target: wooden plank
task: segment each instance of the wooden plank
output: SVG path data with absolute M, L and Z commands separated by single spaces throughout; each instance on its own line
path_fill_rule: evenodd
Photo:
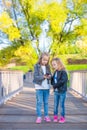
M 0 130 L 87 130 L 87 124 L 85 123 L 80 123 L 82 124 L 78 123 L 67 123 L 63 124 L 55 123 L 56 124 L 52 123 L 44 123 L 37 125 L 39 124 L 31 123 L 3 123 L 1 124 L 0 122 Z
M 52 123 L 45 123 L 43 120 L 42 123 L 39 125 L 35 124 L 36 116 L 36 111 L 35 104 L 36 106 L 35 97 L 36 97 L 34 87 L 27 87 L 30 86 L 26 84 L 26 87 L 24 87 L 23 92 L 22 92 L 18 95 L 7 102 L 7 103 L 0 107 L 0 130 L 24 130 L 22 129 L 29 130 L 39 130 L 37 129 L 46 130 L 59 130 L 57 129 L 64 130 L 68 129 L 71 130 L 87 130 L 87 102 L 85 101 L 80 97 L 78 95 L 74 95 L 73 91 L 69 90 L 68 91 L 66 101 L 66 123 L 62 124 L 56 123 L 50 122 Z M 49 113 L 52 120 L 53 118 L 53 93 L 51 89 L 51 92 L 49 102 Z M 42 112 L 43 114 L 43 109 Z

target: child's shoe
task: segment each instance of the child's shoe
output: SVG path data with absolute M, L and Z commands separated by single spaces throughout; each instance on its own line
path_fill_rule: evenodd
M 41 117 L 37 117 L 36 122 L 38 124 L 40 124 L 42 122 L 42 118 Z
M 47 117 L 44 117 L 44 120 L 47 122 L 51 122 L 51 118 L 50 120 L 49 116 L 45 116 Z
M 56 115 L 54 115 L 53 120 L 53 122 L 58 122 L 58 116 Z
M 65 117 L 61 116 L 59 122 L 60 123 L 65 123 Z

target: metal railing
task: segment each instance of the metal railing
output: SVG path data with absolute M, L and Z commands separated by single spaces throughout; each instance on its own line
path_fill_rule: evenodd
M 27 72 L 24 76 L 24 81 L 28 83 L 32 83 L 33 81 L 33 72 Z
M 70 88 L 71 88 L 79 94 L 85 98 L 87 98 L 87 70 L 85 71 L 86 70 L 82 71 L 84 70 L 80 71 L 71 71 L 70 74 Z
M 81 71 L 71 71 L 69 72 L 70 76 L 70 85 L 69 85 L 71 89 L 72 89 L 83 97 L 86 98 L 87 98 L 87 70 L 81 70 L 83 71 L 79 70 Z M 25 79 L 24 81 L 28 83 L 32 83 L 33 81 L 33 72 L 28 72 L 27 74 L 26 72 Z
M 19 93 L 22 89 L 23 87 L 23 72 L 19 71 L 13 71 L 5 70 L 3 71 L 4 70 L 0 71 L 0 104 L 2 104 L 12 97 Z

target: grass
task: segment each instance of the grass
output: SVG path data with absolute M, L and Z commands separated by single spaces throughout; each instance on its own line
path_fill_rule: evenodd
M 81 70 L 87 70 L 87 65 L 85 64 L 82 64 L 78 65 L 66 65 L 66 67 L 68 71 Z
M 87 70 L 87 65 L 86 64 L 83 64 L 79 65 L 66 65 L 66 69 L 69 71 L 80 70 Z M 24 72 L 24 73 L 28 72 L 29 68 L 28 66 L 16 66 L 9 69 L 14 70 L 20 70 Z
M 28 72 L 29 68 L 28 66 L 16 66 L 8 69 L 13 70 L 20 70 L 24 72 L 24 73 Z
M 87 70 L 87 65 L 86 64 L 83 64 L 79 65 L 66 65 L 66 69 L 69 71 L 82 70 Z M 28 66 L 16 66 L 9 69 L 14 70 L 20 70 L 24 72 L 24 73 L 28 72 L 29 68 Z M 68 79 L 70 79 L 70 74 L 68 72 Z M 68 88 L 70 86 L 70 82 L 68 80 Z
M 85 64 L 82 64 L 78 65 L 66 65 L 66 69 L 69 71 L 84 70 L 87 70 L 87 65 Z M 68 79 L 68 84 L 67 84 L 69 88 L 70 84 L 70 73 L 68 73 L 68 77 L 69 81 Z

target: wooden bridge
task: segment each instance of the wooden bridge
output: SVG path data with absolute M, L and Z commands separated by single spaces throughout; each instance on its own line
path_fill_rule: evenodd
M 87 130 L 87 101 L 84 100 L 74 92 L 72 90 L 68 90 L 67 94 L 66 103 L 66 123 L 62 124 L 56 123 L 50 122 L 52 123 L 45 123 L 43 120 L 41 124 L 36 124 L 35 122 L 36 118 L 36 114 L 35 91 L 34 87 L 32 83 L 24 83 L 24 87 L 22 92 L 15 97 L 14 97 L 10 100 L 7 101 L 6 104 L 0 106 L 0 130 L 69 130 Z M 52 120 L 53 116 L 53 92 L 52 88 L 50 92 L 49 107 L 49 114 Z

